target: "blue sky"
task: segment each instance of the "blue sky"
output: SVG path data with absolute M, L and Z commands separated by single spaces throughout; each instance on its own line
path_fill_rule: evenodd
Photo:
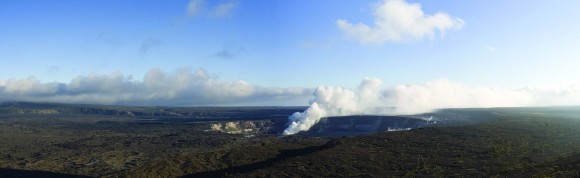
M 124 0 L 117 1 L 75 0 L 43 1 L 21 0 L 1 0 L 0 7 L 0 83 L 9 88 L 6 81 L 23 81 L 32 75 L 40 85 L 55 83 L 62 85 L 56 92 L 70 86 L 72 80 L 94 75 L 110 77 L 112 73 L 120 73 L 126 82 L 141 82 L 153 68 L 172 76 L 179 76 L 179 69 L 189 69 L 192 76 L 200 69 L 214 80 L 227 84 L 242 80 L 254 86 L 285 89 L 292 88 L 311 89 L 321 85 L 356 87 L 364 77 L 378 78 L 388 85 L 421 83 L 439 79 L 446 79 L 469 86 L 517 88 L 528 86 L 565 85 L 580 82 L 580 49 L 580 16 L 577 12 L 580 1 L 463 1 L 459 0 L 439 1 L 391 0 L 407 6 L 418 5 L 426 17 L 440 13 L 448 20 L 428 22 L 409 27 L 397 27 L 400 33 L 413 36 L 397 40 L 380 34 L 370 42 L 358 37 L 367 35 L 360 32 L 347 32 L 355 27 L 343 28 L 337 22 L 343 20 L 351 25 L 362 24 L 375 29 L 380 7 L 391 1 L 311 0 L 288 1 L 274 0 L 268 1 L 222 0 L 218 1 L 188 0 L 165 1 L 161 0 L 142 1 Z M 424 26 L 429 30 L 412 34 L 408 31 Z M 264 104 L 277 104 L 279 101 L 264 101 Z M 27 90 L 19 95 L 30 95 Z M 396 17 L 405 18 L 406 13 Z M 443 28 L 444 34 L 436 28 Z M 442 27 L 446 22 L 453 23 Z

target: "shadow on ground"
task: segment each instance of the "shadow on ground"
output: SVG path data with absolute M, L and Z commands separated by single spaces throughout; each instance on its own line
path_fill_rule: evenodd
M 275 157 L 262 162 L 259 162 L 246 165 L 232 167 L 224 169 L 217 170 L 205 172 L 196 173 L 180 177 L 182 178 L 205 177 L 222 177 L 228 175 L 244 173 L 273 166 L 275 164 L 283 160 L 294 157 L 300 156 L 304 156 L 315 152 L 322 151 L 327 149 L 332 148 L 341 143 L 340 140 L 332 140 L 327 143 L 323 145 L 317 146 L 308 147 L 300 149 L 286 150 L 280 150 L 278 155 Z
M 91 178 L 87 176 L 73 175 L 59 173 L 55 173 L 46 171 L 37 171 L 21 170 L 4 168 L 0 168 L 0 177 L 13 178 L 28 178 L 32 177 L 37 178 Z

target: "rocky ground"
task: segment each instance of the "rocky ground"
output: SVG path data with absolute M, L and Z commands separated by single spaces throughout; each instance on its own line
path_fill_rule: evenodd
M 580 115 L 578 108 L 550 108 L 472 109 L 450 110 L 432 115 L 439 117 L 453 118 L 453 123 L 449 120 L 441 121 L 441 125 L 394 132 L 375 132 L 359 136 L 314 137 L 303 134 L 295 136 L 281 136 L 275 133 L 279 125 L 276 119 L 227 119 L 223 121 L 177 122 L 165 122 L 159 120 L 143 122 L 140 118 L 128 115 L 62 113 L 57 107 L 56 112 L 42 112 L 4 113 L 0 117 L 0 177 L 165 177 L 373 177 L 398 176 L 419 177 L 423 176 L 438 177 L 547 177 L 576 177 L 580 168 Z M 316 127 L 318 131 L 326 129 L 343 129 L 352 121 L 336 120 Z M 230 108 L 227 113 L 245 113 L 239 107 L 235 112 Z M 360 129 L 367 127 L 349 124 L 348 128 Z M 218 115 L 215 108 L 207 115 Z M 48 108 L 33 108 L 40 111 Z M 126 108 L 121 108 L 125 111 L 134 112 Z M 411 120 L 404 123 L 418 123 Z M 370 119 L 369 123 L 379 121 Z M 177 114 L 187 113 L 183 110 Z M 275 113 L 270 110 L 264 113 Z

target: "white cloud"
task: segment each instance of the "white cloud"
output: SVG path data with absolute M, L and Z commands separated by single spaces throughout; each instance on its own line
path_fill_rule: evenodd
M 257 86 L 242 80 L 232 81 L 223 81 L 211 76 L 204 70 L 192 71 L 188 69 L 180 69 L 172 73 L 167 73 L 157 69 L 152 69 L 140 80 L 134 80 L 132 76 L 116 72 L 107 75 L 91 74 L 74 78 L 68 83 L 43 83 L 34 77 L 17 80 L 12 79 L 0 83 L 0 102 L 13 100 L 41 102 L 86 103 L 111 104 L 148 105 L 241 105 L 268 104 L 297 105 L 305 102 L 312 90 L 301 88 L 273 88 Z
M 0 89 L 5 93 L 15 95 L 25 95 L 33 97 L 47 95 L 58 92 L 60 85 L 57 83 L 41 83 L 35 76 L 31 76 L 27 78 L 20 80 L 8 80 L 1 85 L 0 84 Z
M 367 44 L 382 44 L 386 42 L 404 42 L 426 38 L 434 38 L 436 31 L 443 37 L 448 30 L 457 30 L 462 28 L 464 24 L 463 20 L 459 18 L 453 17 L 443 12 L 439 12 L 429 15 L 424 14 L 420 4 L 416 3 L 409 4 L 404 0 L 383 0 L 374 6 L 374 27 L 363 23 L 358 23 L 354 24 L 342 19 L 336 21 L 338 27 L 345 33 L 347 37 L 357 40 L 362 43 Z

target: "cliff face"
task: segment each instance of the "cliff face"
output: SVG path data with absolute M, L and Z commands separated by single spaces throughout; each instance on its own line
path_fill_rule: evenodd
M 274 130 L 275 122 L 271 120 L 257 120 L 253 121 L 238 121 L 226 122 L 222 122 L 211 124 L 211 130 L 221 132 L 233 134 L 261 134 L 276 133 L 275 128 Z
M 340 116 L 338 117 L 333 117 L 323 118 L 320 122 L 315 125 L 308 131 L 299 133 L 299 135 L 310 136 L 341 136 L 360 135 L 388 131 L 397 131 L 413 129 L 428 125 L 430 122 L 426 120 L 414 118 L 393 116 Z
M 166 120 L 177 119 L 198 119 L 206 121 L 213 120 L 252 120 L 283 119 L 295 112 L 303 111 L 305 107 L 214 107 L 171 107 L 149 106 L 119 106 L 97 105 L 71 104 L 49 103 L 15 102 L 4 102 L 0 104 L 0 114 L 70 114 L 93 115 L 124 116 L 148 119 Z
M 318 123 L 313 126 L 310 130 L 298 133 L 298 135 L 305 136 L 345 136 L 369 134 L 378 132 L 391 131 L 399 131 L 422 127 L 432 123 L 431 122 L 423 119 L 405 117 L 389 116 L 342 116 L 338 117 L 332 117 L 324 118 Z M 232 134 L 244 134 L 248 135 L 253 134 L 281 134 L 287 126 L 289 120 L 285 119 L 274 119 L 272 120 L 259 120 L 243 121 L 215 122 L 210 125 L 212 131 L 215 131 Z
M 58 114 L 75 114 L 98 115 L 123 116 L 135 117 L 138 115 L 146 115 L 146 112 L 141 112 L 127 108 L 120 108 L 114 109 L 110 106 L 104 106 L 82 105 L 63 104 L 51 103 L 39 103 L 17 102 L 7 102 L 0 104 L 0 114 L 31 114 L 35 115 Z

